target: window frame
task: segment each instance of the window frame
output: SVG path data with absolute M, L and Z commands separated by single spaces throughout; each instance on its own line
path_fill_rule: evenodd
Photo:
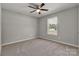
M 56 16 L 52 16 L 54 17 L 48 17 L 47 20 L 47 34 L 50 35 L 56 35 L 57 37 L 58 33 L 58 17 Z M 49 31 L 49 27 L 48 20 L 56 17 L 57 18 L 57 22 L 56 26 L 57 26 L 56 30 L 56 34 L 50 34 Z

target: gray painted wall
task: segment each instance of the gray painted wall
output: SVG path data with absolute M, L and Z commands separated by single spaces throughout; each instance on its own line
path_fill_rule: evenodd
M 79 6 L 78 8 L 78 46 L 79 44 Z M 78 50 L 78 56 L 79 54 L 79 48 Z
M 69 8 L 71 9 L 64 10 L 60 12 L 58 12 L 54 14 L 50 15 L 40 18 L 40 37 L 47 38 L 50 40 L 54 40 L 59 41 L 66 43 L 73 44 L 73 45 L 77 45 L 77 40 L 78 42 L 77 37 L 77 8 L 75 7 L 73 8 Z M 47 32 L 47 19 L 51 17 L 54 17 L 52 16 L 57 16 L 58 18 L 58 35 L 57 36 L 53 35 L 48 35 Z
M 37 35 L 37 19 L 35 18 L 24 15 L 14 12 L 13 12 L 6 10 L 2 9 L 2 44 L 10 43 L 11 42 L 15 42 L 20 40 L 27 39 L 35 38 Z
M 0 5 L 0 56 L 1 54 L 1 3 Z
M 79 6 L 78 8 L 78 46 L 79 44 Z

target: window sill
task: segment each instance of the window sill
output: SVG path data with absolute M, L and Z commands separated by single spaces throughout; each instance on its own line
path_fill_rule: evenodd
M 57 36 L 57 32 L 49 32 L 48 35 L 53 35 Z

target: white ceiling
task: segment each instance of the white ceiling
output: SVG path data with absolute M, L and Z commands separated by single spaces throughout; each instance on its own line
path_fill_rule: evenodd
M 72 7 L 74 7 L 74 6 L 78 4 L 76 3 L 45 3 L 45 6 L 42 8 L 50 9 L 47 11 L 43 11 L 42 14 L 39 15 L 37 12 L 31 13 L 30 12 L 30 11 L 34 10 L 28 7 L 30 4 L 28 3 L 2 3 L 2 8 L 4 9 L 11 10 L 12 11 L 21 13 L 27 15 L 35 17 L 41 17 L 49 14 L 54 13 L 58 11 Z M 39 4 L 38 2 L 37 4 Z

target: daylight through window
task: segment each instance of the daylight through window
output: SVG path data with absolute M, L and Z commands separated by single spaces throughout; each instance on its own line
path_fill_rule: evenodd
M 58 35 L 57 34 L 57 17 L 52 17 L 54 18 L 49 18 L 47 22 L 48 22 L 48 28 L 47 26 L 48 30 L 48 34 Z

